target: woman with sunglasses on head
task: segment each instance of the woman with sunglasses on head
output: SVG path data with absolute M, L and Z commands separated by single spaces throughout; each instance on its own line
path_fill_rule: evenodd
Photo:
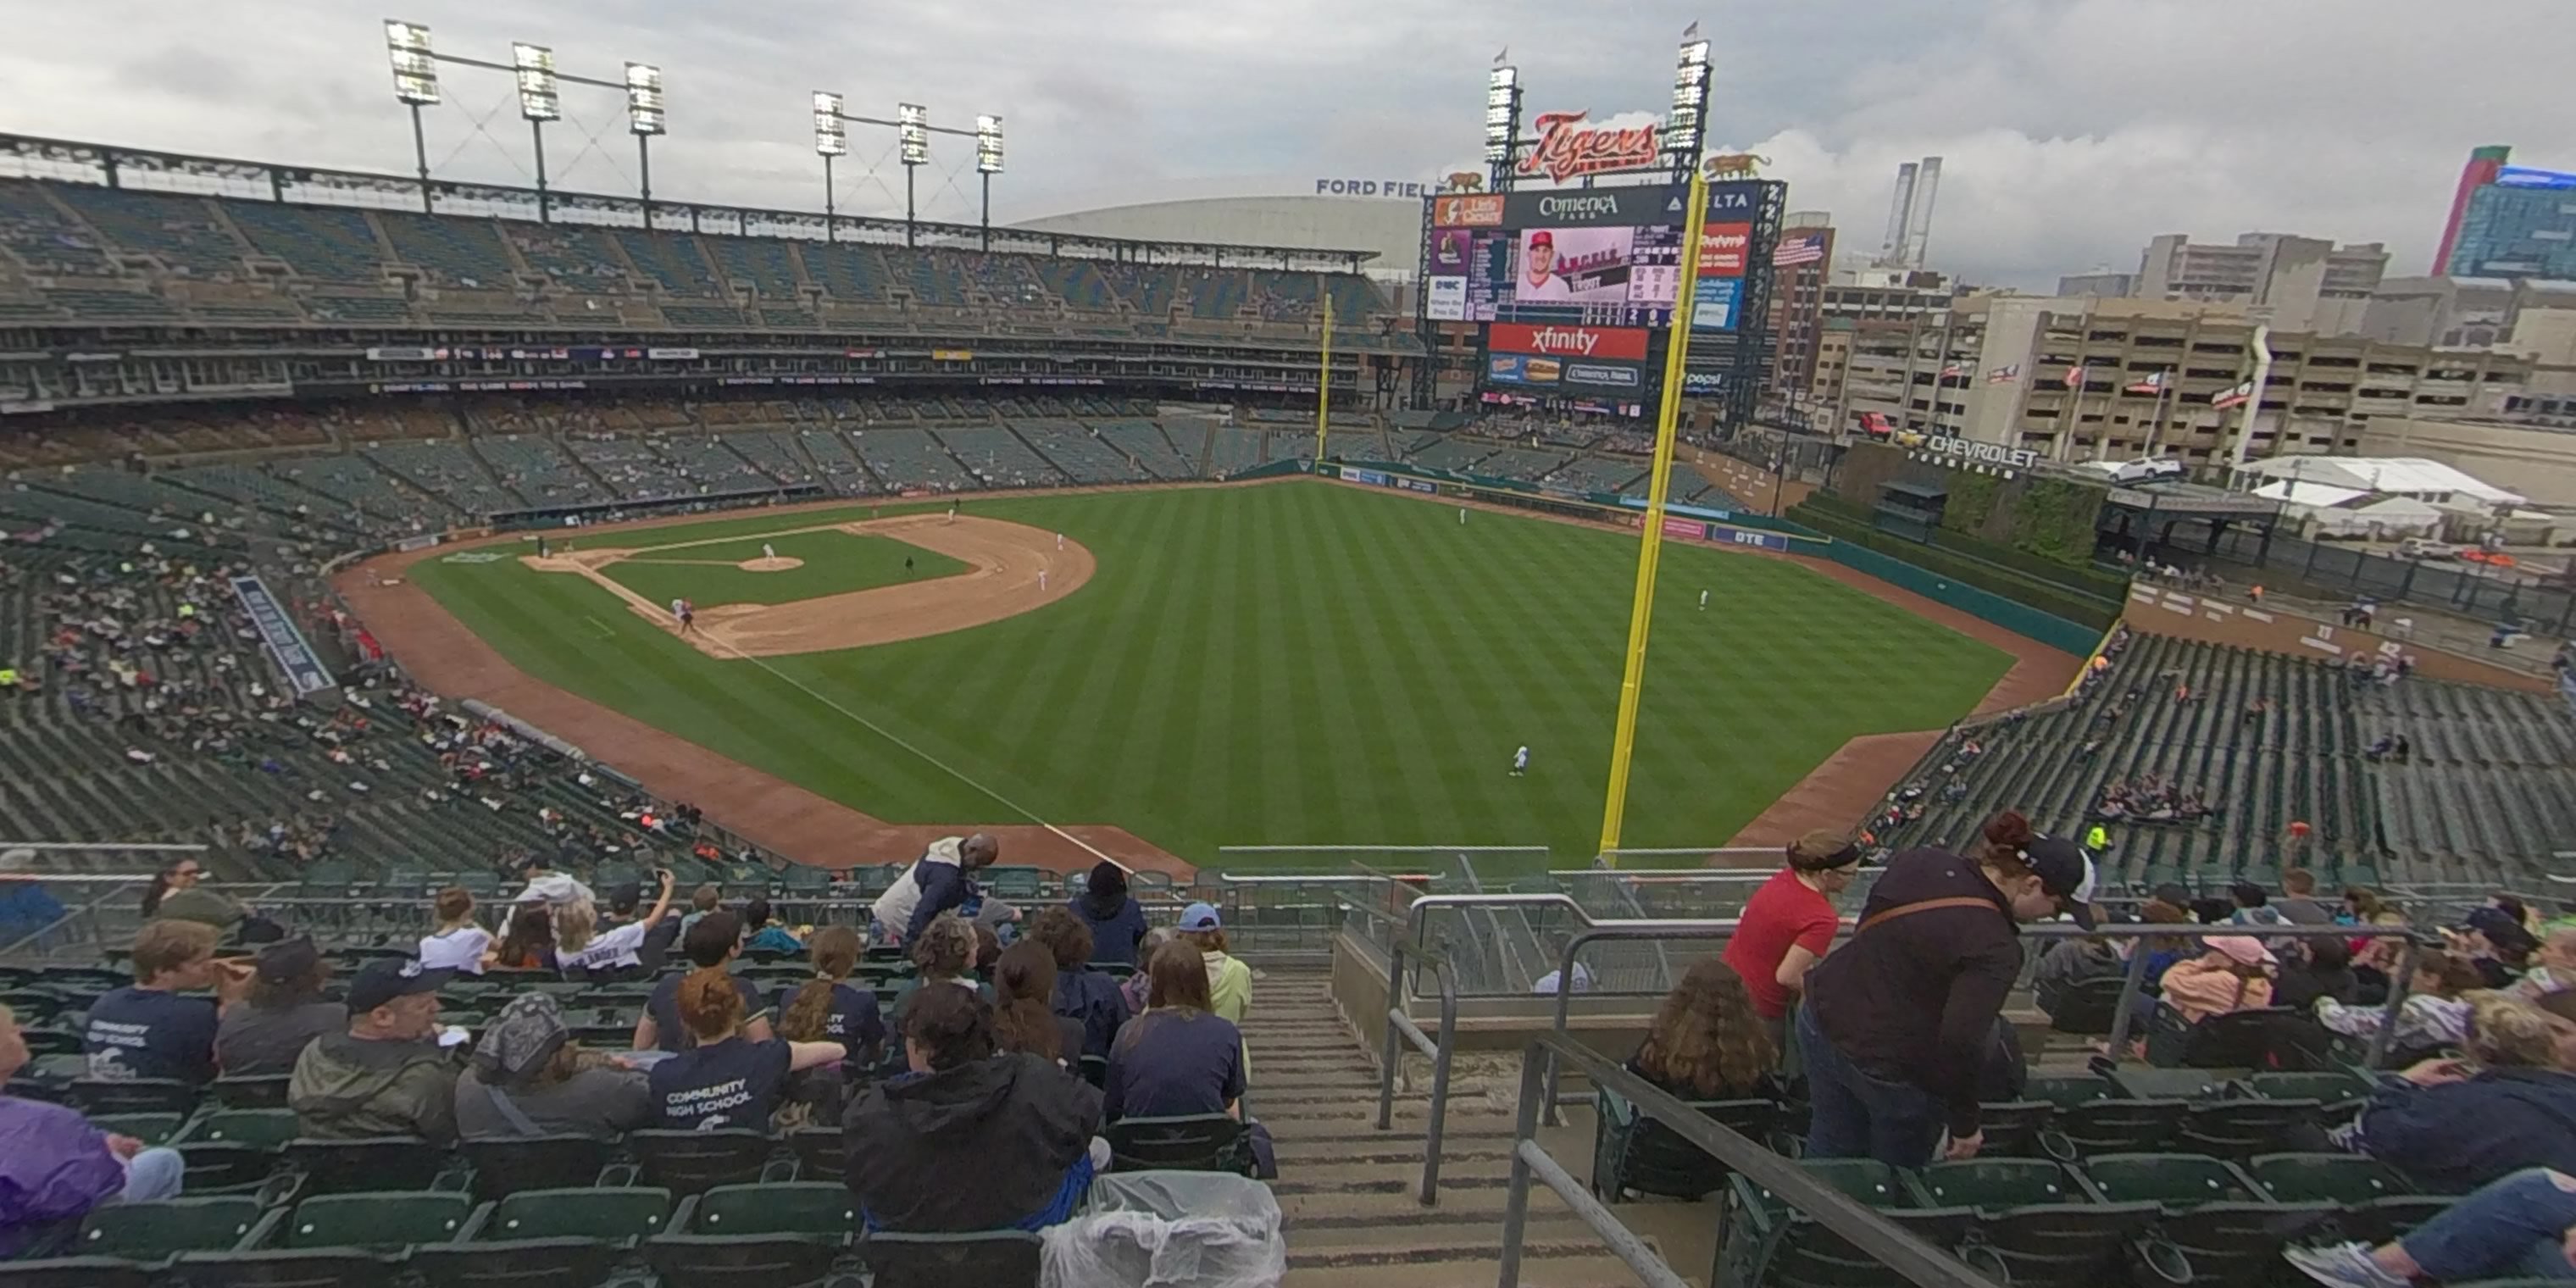
M 209 925 L 221 932 L 231 932 L 254 914 L 251 908 L 217 892 L 200 887 L 205 871 L 194 857 L 180 859 L 156 874 L 144 896 L 140 912 L 146 920 L 183 920 Z

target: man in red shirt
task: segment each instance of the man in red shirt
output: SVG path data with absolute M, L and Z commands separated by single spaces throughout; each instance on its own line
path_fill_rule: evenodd
M 1848 835 L 1819 829 L 1806 834 L 1787 849 L 1788 865 L 1773 875 L 1746 903 L 1739 929 L 1730 940 L 1723 959 L 1739 973 L 1777 1049 L 1785 1051 L 1786 1019 L 1791 1004 L 1803 989 L 1806 973 L 1829 949 L 1840 923 L 1832 899 L 1850 886 L 1859 870 L 1861 850 Z

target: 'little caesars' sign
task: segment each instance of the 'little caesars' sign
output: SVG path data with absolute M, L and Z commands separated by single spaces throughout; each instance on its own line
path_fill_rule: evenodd
M 2038 455 L 2034 450 L 2009 448 L 1996 444 L 1963 438 L 1936 435 L 1923 438 L 1922 447 L 1929 454 L 1962 458 L 1970 461 L 2013 469 L 2027 469 L 2037 462 Z

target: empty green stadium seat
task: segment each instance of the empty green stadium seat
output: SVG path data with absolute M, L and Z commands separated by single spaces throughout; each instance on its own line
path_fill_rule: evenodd
M 1596 1137 L 1590 1185 L 1593 1193 L 1606 1201 L 1619 1201 L 1631 1192 L 1695 1200 L 1724 1187 L 1731 1170 L 1655 1120 L 1645 1117 L 1630 1101 L 1607 1089 L 1596 1090 Z M 1782 1107 L 1767 1099 L 1690 1102 L 1693 1110 L 1766 1146 L 1771 1133 L 1782 1126 Z
M 718 1187 L 684 1201 L 668 1229 L 646 1243 L 647 1257 L 668 1288 L 729 1288 L 732 1283 L 796 1285 L 818 1282 L 860 1230 L 856 1199 L 839 1180 Z

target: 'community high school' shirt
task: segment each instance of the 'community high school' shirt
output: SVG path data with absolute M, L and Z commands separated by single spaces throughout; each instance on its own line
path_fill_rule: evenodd
M 174 1079 L 203 1083 L 215 1077 L 214 1044 L 218 1027 L 218 1010 L 213 1000 L 129 986 L 101 996 L 88 1010 L 83 1034 L 87 1076 L 101 1080 Z
M 752 1042 L 736 1037 L 683 1051 L 656 1064 L 649 1073 L 650 1087 L 663 1128 L 705 1130 L 736 1128 L 767 1131 L 771 1114 L 779 1103 L 793 1061 L 790 1045 L 785 1041 Z

